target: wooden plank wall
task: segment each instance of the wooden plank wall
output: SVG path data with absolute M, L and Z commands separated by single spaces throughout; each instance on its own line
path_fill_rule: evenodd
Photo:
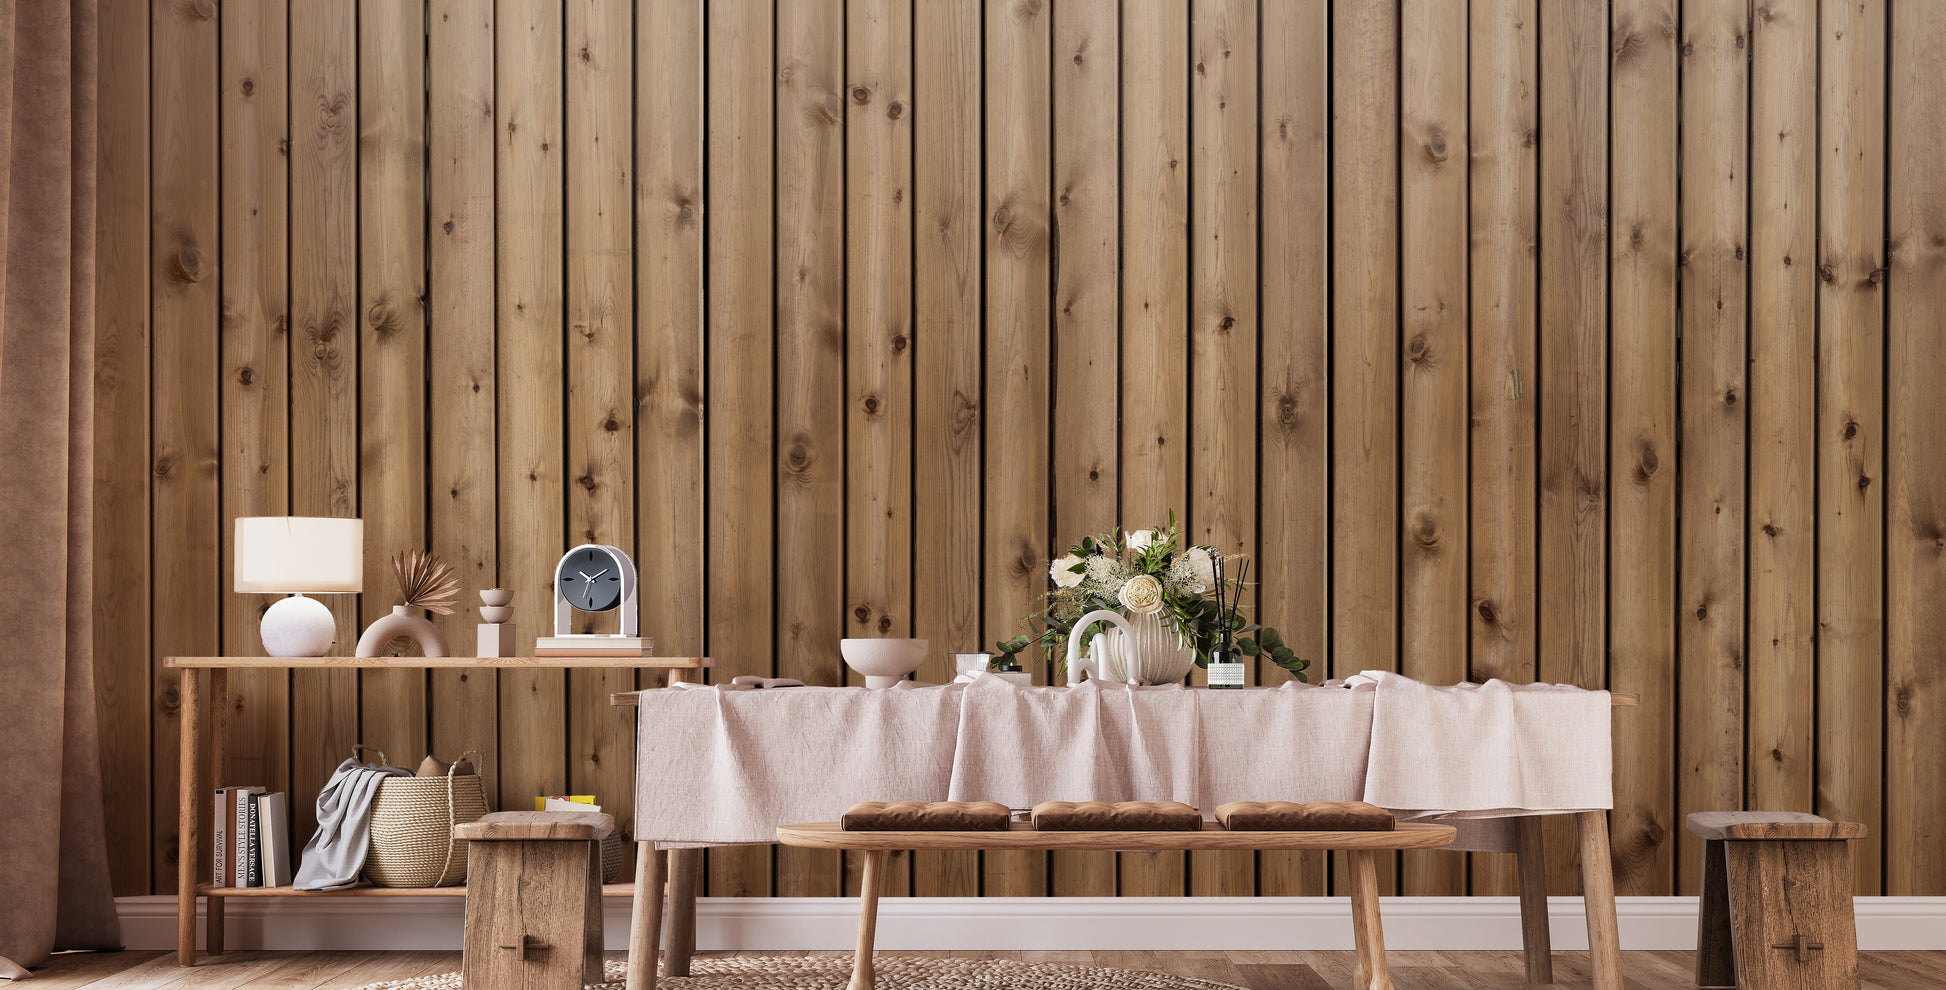
M 547 623 L 548 569 L 564 545 L 589 540 L 631 545 L 643 570 L 643 622 L 664 653 L 713 653 L 719 677 L 755 672 L 846 684 L 835 641 L 850 634 L 930 637 L 926 679 L 944 678 L 947 652 L 1003 639 L 1044 583 L 1048 553 L 1090 530 L 1177 516 L 1197 540 L 1256 554 L 1263 614 L 1325 674 L 1391 668 L 1436 681 L 1539 678 L 1641 693 L 1618 723 L 1614 855 L 1623 894 L 1693 892 L 1699 867 L 1683 814 L 1739 806 L 1808 809 L 1870 825 L 1855 849 L 1861 893 L 1946 894 L 1946 789 L 1946 453 L 1946 337 L 1946 151 L 1926 112 L 1946 98 L 1946 18 L 1931 4 L 1860 0 L 1011 0 L 231 2 L 108 0 L 100 122 L 97 627 L 108 807 L 118 892 L 173 889 L 177 684 L 162 655 L 253 651 L 261 601 L 226 592 L 233 517 L 294 512 L 366 519 L 367 594 L 333 600 L 345 642 L 390 604 L 389 555 L 426 544 L 459 566 L 466 588 L 512 587 L 523 642 Z M 315 673 L 233 676 L 228 777 L 291 788 L 300 837 L 315 787 L 357 741 L 399 760 L 482 749 L 502 805 L 572 789 L 628 812 L 632 722 L 604 705 L 625 675 Z M 894 888 L 919 894 L 1321 894 L 1331 887 L 1323 856 L 931 854 L 897 866 Z M 838 895 L 856 884 L 837 855 L 735 849 L 708 857 L 711 894 Z M 1387 864 L 1386 889 L 1412 894 L 1512 893 L 1506 857 L 1412 854 Z M 1574 890 L 1571 842 L 1550 836 L 1555 891 Z M 440 624 L 461 649 L 473 642 L 471 605 Z

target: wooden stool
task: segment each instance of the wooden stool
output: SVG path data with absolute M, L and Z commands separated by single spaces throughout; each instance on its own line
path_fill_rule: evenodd
M 1856 990 L 1859 986 L 1851 862 L 1845 842 L 1865 837 L 1863 824 L 1833 822 L 1805 812 L 1695 812 L 1687 817 L 1687 829 L 1705 839 L 1695 978 L 1699 987 L 1757 990 Z
M 532 990 L 580 990 L 585 983 L 602 983 L 601 855 L 600 842 L 604 816 L 551 812 L 500 812 L 454 828 L 455 837 L 469 841 L 462 987 L 472 990 L 497 990 L 515 986 Z

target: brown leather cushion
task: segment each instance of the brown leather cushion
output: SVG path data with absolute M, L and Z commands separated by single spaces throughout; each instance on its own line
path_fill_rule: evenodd
M 1390 813 L 1367 802 L 1232 802 L 1221 805 L 1216 810 L 1217 820 L 1231 831 L 1392 831 L 1396 829 L 1396 818 Z
M 901 801 L 897 802 L 863 802 L 854 805 L 842 815 L 841 829 L 851 831 L 1007 831 L 1011 814 L 1006 806 L 993 802 L 934 802 Z
M 1088 802 L 1044 802 L 1034 807 L 1031 817 L 1036 829 L 1052 831 L 1200 831 L 1203 817 L 1193 808 L 1180 802 Z

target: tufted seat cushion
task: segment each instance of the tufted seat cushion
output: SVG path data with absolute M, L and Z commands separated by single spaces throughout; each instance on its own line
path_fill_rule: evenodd
M 841 829 L 848 831 L 1007 831 L 1011 815 L 1007 807 L 995 802 L 920 802 L 914 801 L 874 802 L 855 803 L 841 818 Z
M 1204 820 L 1194 808 L 1179 802 L 1087 802 L 1044 802 L 1034 807 L 1031 818 L 1036 829 L 1050 831 L 1200 831 Z
M 1367 802 L 1292 802 L 1282 801 L 1260 802 L 1227 802 L 1216 809 L 1217 820 L 1231 831 L 1394 831 L 1397 819 L 1389 812 Z

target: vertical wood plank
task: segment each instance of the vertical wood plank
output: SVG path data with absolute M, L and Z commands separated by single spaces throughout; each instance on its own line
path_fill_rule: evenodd
M 979 331 L 981 315 L 981 17 L 975 5 L 949 0 L 924 0 L 914 5 L 913 100 L 914 299 L 915 307 L 913 634 L 935 644 L 918 677 L 939 684 L 954 677 L 947 653 L 983 649 L 986 631 L 981 603 L 982 343 Z M 914 855 L 914 893 L 923 896 L 975 896 L 980 881 L 978 852 L 919 852 Z
M 1053 546 L 1055 553 L 1085 535 L 1110 528 L 1118 522 L 1118 388 L 1118 145 L 1119 27 L 1115 5 L 1095 4 L 1053 9 L 1054 239 L 1059 248 L 1054 257 L 1053 418 Z M 1055 852 L 1050 856 L 1051 892 L 1058 896 L 1114 896 L 1117 885 L 1115 852 Z M 1057 670 L 1050 682 L 1064 680 Z
M 1607 473 L 1606 469 L 1607 361 L 1607 52 L 1608 24 L 1603 6 L 1562 0 L 1542 0 L 1540 15 L 1540 258 L 1539 393 L 1538 680 L 1605 687 Z M 1578 846 L 1571 829 L 1552 819 L 1546 831 L 1550 894 L 1579 892 Z
M 263 649 L 258 625 L 270 596 L 233 594 L 234 517 L 288 514 L 288 188 L 287 8 L 283 2 L 232 6 L 222 28 L 222 188 L 223 308 L 221 390 L 223 506 L 219 522 L 220 601 L 223 612 L 221 650 L 228 655 L 258 655 Z M 281 670 L 238 670 L 227 677 L 228 712 L 213 723 L 228 726 L 228 766 L 217 771 L 224 783 L 261 784 L 273 792 L 289 788 L 289 673 Z
M 219 592 L 220 502 L 218 408 L 210 380 L 219 370 L 219 192 L 218 187 L 219 42 L 216 22 L 199 9 L 157 0 L 152 9 L 151 156 L 151 313 L 154 351 L 151 361 L 150 467 L 153 574 L 168 576 L 152 585 L 153 628 L 152 808 L 167 809 L 177 806 L 181 689 L 179 672 L 161 667 L 160 657 L 216 648 L 220 632 Z M 156 813 L 153 835 L 154 890 L 175 888 L 178 829 L 169 815 Z
M 1257 9 L 1248 0 L 1192 0 L 1190 99 L 1191 139 L 1191 280 L 1190 333 L 1191 421 L 1197 425 L 1189 445 L 1191 492 L 1186 530 L 1195 543 L 1214 546 L 1225 554 L 1256 554 L 1256 423 L 1258 334 L 1257 279 Z M 1255 893 L 1255 855 L 1247 852 L 1198 852 L 1189 854 L 1192 896 L 1247 896 Z M 1255 684 L 1254 668 L 1245 674 Z
M 1889 407 L 1887 581 L 1887 648 L 1885 893 L 1892 895 L 1936 894 L 1946 889 L 1946 857 L 1941 830 L 1946 820 L 1946 791 L 1936 785 L 1946 774 L 1946 719 L 1940 711 L 1946 676 L 1942 671 L 1940 644 L 1946 641 L 1946 615 L 1936 606 L 1946 598 L 1946 463 L 1937 439 L 1946 433 L 1946 393 L 1937 377 L 1946 366 L 1946 341 L 1939 332 L 1938 304 L 1946 295 L 1946 177 L 1940 167 L 1946 147 L 1926 110 L 1946 100 L 1946 60 L 1938 41 L 1946 36 L 1946 7 L 1897 3 L 1891 10 L 1890 265 L 1888 328 Z
M 1816 281 L 1817 11 L 1814 0 L 1770 0 L 1751 20 L 1750 265 L 1748 680 L 1746 807 L 1755 808 L 1810 808 L 1814 800 L 1814 679 Z
M 291 51 L 291 244 L 304 246 L 292 259 L 291 436 L 291 505 L 300 516 L 358 516 L 358 245 L 356 8 L 327 0 L 293 0 L 290 13 L 291 37 L 304 40 Z M 316 822 L 313 796 L 359 740 L 357 672 L 311 670 L 292 673 L 292 842 L 308 840 Z M 324 600 L 338 619 L 336 651 L 350 654 L 357 640 L 358 599 L 332 596 Z M 369 587 L 374 596 L 384 595 L 384 587 Z
M 1616 805 L 1610 829 L 1618 891 L 1628 894 L 1667 894 L 1671 890 L 1675 837 L 1681 830 L 1673 815 L 1676 528 L 1675 496 L 1676 328 L 1676 20 L 1673 0 L 1623 0 L 1612 7 L 1610 215 L 1611 343 L 1610 466 L 1609 687 L 1642 696 L 1636 716 L 1615 725 Z
M 638 544 L 646 554 L 665 554 L 669 567 L 641 569 L 640 599 L 643 628 L 664 655 L 703 655 L 704 543 L 703 321 L 704 143 L 703 64 L 705 45 L 702 0 L 687 0 L 641 6 L 636 18 L 636 203 L 637 245 L 636 373 Z M 663 140 L 641 140 L 644 135 L 663 135 Z
M 1259 407 L 1259 551 L 1252 564 L 1261 621 L 1278 629 L 1298 655 L 1311 661 L 1311 682 L 1324 680 L 1329 652 L 1329 594 L 1330 492 L 1329 324 L 1330 82 L 1329 5 L 1322 0 L 1262 5 L 1260 16 L 1261 128 L 1258 137 L 1261 173 L 1261 359 Z M 1326 854 L 1264 851 L 1258 855 L 1259 892 L 1267 896 L 1319 896 L 1326 893 Z M 1263 664 L 1259 683 L 1276 686 L 1291 678 L 1273 665 Z
M 1050 137 L 1046 110 L 1050 97 L 1050 11 L 1045 3 L 987 4 L 985 35 L 986 308 L 986 344 L 985 599 L 986 625 L 999 639 L 1011 634 L 1047 587 L 1049 395 Z M 985 895 L 1030 896 L 1046 894 L 1046 855 L 1038 851 L 985 853 Z M 1038 674 L 1043 657 L 1032 649 L 1023 658 Z
M 1188 473 L 1189 123 L 1188 97 L 1189 35 L 1181 28 L 1189 19 L 1188 0 L 1130 0 L 1123 4 L 1121 35 L 1121 221 L 1124 247 L 1121 257 L 1121 349 L 1122 429 L 1118 469 L 1122 524 L 1146 526 L 1187 505 Z M 1186 853 L 1125 853 L 1119 855 L 1119 890 L 1128 896 L 1182 896 L 1186 891 Z
M 408 549 L 426 549 L 426 339 L 425 278 L 426 58 L 424 5 L 361 0 L 358 17 L 359 340 L 359 482 L 367 545 L 362 616 L 365 625 L 387 614 L 401 599 L 391 559 Z M 425 670 L 360 672 L 360 736 L 406 766 L 416 765 L 428 743 Z M 466 655 L 464 647 L 449 652 Z
M 853 416 L 847 394 L 847 176 L 848 92 L 869 101 L 880 95 L 866 87 L 854 92 L 846 79 L 846 12 L 841 1 L 781 4 L 777 21 L 776 125 L 777 456 L 775 480 L 777 523 L 776 645 L 778 674 L 816 685 L 842 685 L 846 673 L 838 651 L 840 637 L 897 634 L 873 632 L 871 605 L 862 621 L 847 616 L 855 600 L 847 584 L 847 567 L 868 568 L 884 562 L 853 558 L 847 511 L 848 487 L 860 485 L 844 431 Z M 783 896 L 832 896 L 843 892 L 843 857 L 839 852 L 778 846 L 776 892 Z M 883 534 L 870 519 L 859 519 L 859 539 Z M 868 291 L 868 280 L 860 278 L 855 291 Z
M 1468 233 L 1467 8 L 1435 1 L 1406 3 L 1401 34 L 1400 208 L 1412 220 L 1402 231 L 1401 276 L 1404 346 L 1399 361 L 1402 484 L 1401 525 L 1401 671 L 1426 683 L 1449 684 L 1465 680 L 1467 627 Z M 1465 858 L 1441 851 L 1413 851 L 1402 856 L 1404 893 L 1455 896 L 1465 892 Z
M 536 635 L 553 635 L 552 574 L 565 542 L 564 377 L 563 5 L 545 0 L 502 0 L 495 13 L 497 302 L 498 559 L 502 586 L 512 590 L 519 650 L 530 651 Z M 567 782 L 565 679 L 561 671 L 502 671 L 498 714 L 501 732 L 499 808 L 528 809 L 535 795 L 561 793 Z
M 99 64 L 116 66 L 97 81 L 94 423 L 93 500 L 95 512 L 93 626 L 97 717 L 108 863 L 116 896 L 147 894 L 152 889 L 151 787 L 150 510 L 150 180 L 150 5 L 148 0 L 112 0 L 102 5 L 96 21 Z
M 1856 893 L 1879 893 L 1882 840 L 1883 701 L 1884 403 L 1884 298 L 1879 289 L 1883 279 L 1886 19 L 1884 3 L 1826 0 L 1820 6 L 1819 80 L 1818 377 L 1817 613 L 1818 649 L 1817 815 L 1866 824 L 1869 837 L 1850 844 Z
M 476 55 L 494 49 L 493 7 L 460 0 L 434 0 L 428 12 L 429 129 L 431 146 L 428 153 L 430 298 L 428 332 L 430 409 L 429 444 L 431 546 L 457 570 L 462 590 L 455 614 L 435 619 L 456 654 L 477 649 L 478 590 L 498 585 L 496 509 L 495 210 L 495 86 L 493 61 Z M 432 671 L 431 749 L 446 759 L 473 749 L 488 755 L 481 768 L 488 794 L 499 793 L 497 671 Z
M 632 5 L 625 0 L 570 0 L 566 17 L 566 206 L 567 314 L 568 532 L 571 541 L 614 545 L 652 566 L 664 566 L 659 553 L 642 554 L 635 539 L 633 206 L 634 176 Z M 568 786 L 574 793 L 593 794 L 625 833 L 632 834 L 636 717 L 609 704 L 609 695 L 636 688 L 635 670 L 577 670 L 568 674 Z M 583 616 L 585 631 L 619 632 L 619 616 Z
M 848 636 L 911 636 L 913 376 L 911 351 L 912 337 L 912 17 L 904 0 L 881 0 L 850 5 L 845 10 L 845 172 L 846 290 L 845 401 L 845 631 Z M 911 888 L 911 855 L 901 851 L 881 863 L 883 894 L 903 897 Z M 848 866 L 863 866 L 861 857 L 847 857 Z
M 1537 618 L 1536 599 L 1537 267 L 1538 123 L 1537 6 L 1535 0 L 1480 0 L 1469 7 L 1469 188 L 1471 349 L 1470 354 L 1471 477 L 1469 523 L 1469 679 L 1478 683 L 1497 678 L 1516 683 L 1531 683 L 1536 677 Z M 1510 896 L 1518 892 L 1518 879 L 1511 855 L 1477 854 L 1470 857 L 1472 894 Z
M 708 649 L 720 659 L 711 676 L 719 682 L 741 674 L 770 674 L 774 640 L 773 564 L 774 454 L 772 395 L 774 381 L 773 265 L 773 4 L 768 0 L 708 7 L 708 181 L 712 190 L 708 250 L 708 389 L 715 412 L 708 435 Z M 708 856 L 709 892 L 716 896 L 767 896 L 772 890 L 768 849 L 713 849 Z
M 1680 561 L 1676 684 L 1680 687 L 1676 806 L 1668 825 L 1677 834 L 1688 812 L 1738 808 L 1742 801 L 1744 718 L 1744 528 L 1746 449 L 1746 256 L 1748 10 L 1743 0 L 1694 0 L 1683 9 L 1682 119 L 1692 124 L 1682 138 L 1681 353 Z M 1677 894 L 1698 893 L 1702 879 L 1701 843 L 1677 841 Z
M 1333 607 L 1332 658 L 1321 672 L 1340 677 L 1366 669 L 1396 669 L 1398 657 L 1399 381 L 1399 0 L 1335 6 L 1332 15 L 1333 131 L 1333 305 Z M 1378 856 L 1380 890 L 1394 891 L 1396 855 Z

